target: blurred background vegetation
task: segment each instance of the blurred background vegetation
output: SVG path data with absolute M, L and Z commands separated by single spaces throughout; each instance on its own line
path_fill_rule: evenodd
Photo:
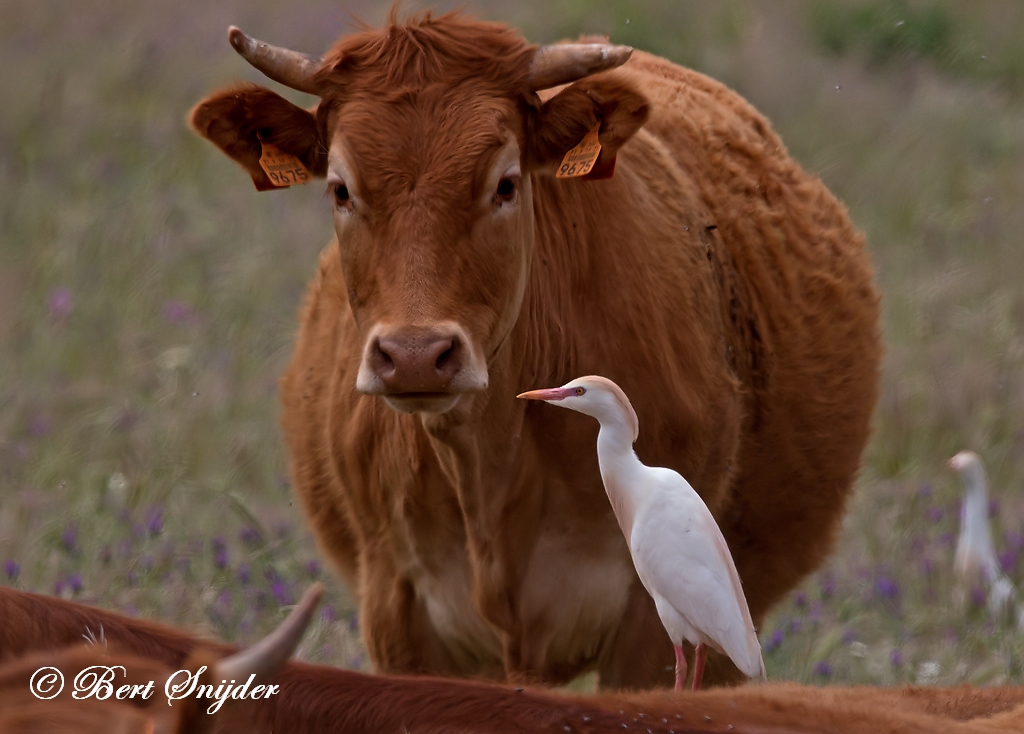
M 327 577 L 291 497 L 278 421 L 276 382 L 287 360 L 303 286 L 331 232 L 326 203 L 317 185 L 257 195 L 244 172 L 185 128 L 188 109 L 212 88 L 243 78 L 278 88 L 247 66 L 227 45 L 224 28 L 232 22 L 271 42 L 319 54 L 358 17 L 378 24 L 386 15 L 386 3 L 153 0 L 5 0 L 0 35 L 0 499 L 0 582 L 172 621 L 243 642 L 266 632 L 311 579 Z M 1003 568 L 1019 583 L 1024 545 L 1024 248 L 1024 5 L 1014 2 L 824 0 L 820 2 L 551 0 L 514 4 L 482 0 L 466 4 L 478 15 L 515 24 L 534 42 L 599 32 L 713 75 L 739 91 L 772 120 L 796 158 L 844 200 L 869 241 L 884 298 L 885 374 L 874 434 L 838 551 L 825 567 L 776 610 L 762 634 L 769 676 L 819 682 L 1023 682 L 1024 633 L 986 617 L 976 589 L 958 591 L 950 576 L 961 494 L 942 462 L 961 448 L 975 448 L 986 461 L 993 481 L 992 517 Z M 366 668 L 351 601 L 339 583 L 329 582 L 329 601 L 301 652 L 306 659 Z

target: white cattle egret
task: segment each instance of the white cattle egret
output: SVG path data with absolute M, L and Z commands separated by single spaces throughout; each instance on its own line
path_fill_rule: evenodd
M 1010 579 L 1003 574 L 995 550 L 988 517 L 988 494 L 985 472 L 978 454 L 971 451 L 962 451 L 947 462 L 948 466 L 957 472 L 963 481 L 964 493 L 961 511 L 961 528 L 954 561 L 955 573 L 968 584 L 981 577 L 988 588 L 988 607 L 991 614 L 998 616 L 1003 614 L 1016 596 L 1016 590 Z
M 693 690 L 700 688 L 708 646 L 729 656 L 747 677 L 765 676 L 760 647 L 733 559 L 720 529 L 703 500 L 683 477 L 671 469 L 645 466 L 632 450 L 639 433 L 638 419 L 626 395 L 615 383 L 601 376 L 585 376 L 574 380 L 561 387 L 524 392 L 518 398 L 541 400 L 595 417 L 600 422 L 597 451 L 601 476 L 613 510 L 626 539 L 639 578 L 655 602 L 658 613 L 676 649 L 676 690 L 681 689 L 686 676 L 686 663 L 681 645 L 684 639 L 695 646 Z

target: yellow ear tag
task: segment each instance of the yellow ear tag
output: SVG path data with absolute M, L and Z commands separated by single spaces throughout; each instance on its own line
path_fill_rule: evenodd
M 564 157 L 556 174 L 556 178 L 566 178 L 584 176 L 590 172 L 597 160 L 601 150 L 599 135 L 600 122 L 598 122 L 584 137 L 578 145 L 568 151 Z
M 286 187 L 298 184 L 305 184 L 313 178 L 298 158 L 261 139 L 262 153 L 259 163 L 273 185 L 277 187 Z

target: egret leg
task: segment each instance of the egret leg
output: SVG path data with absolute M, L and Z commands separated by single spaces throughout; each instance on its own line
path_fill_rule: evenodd
M 676 661 L 676 675 L 674 687 L 676 691 L 683 690 L 687 671 L 687 665 L 683 650 L 680 645 L 674 645 Z
M 699 690 L 701 687 L 703 672 L 708 650 L 706 643 L 701 643 L 696 646 L 695 651 L 694 677 L 693 679 L 692 690 Z

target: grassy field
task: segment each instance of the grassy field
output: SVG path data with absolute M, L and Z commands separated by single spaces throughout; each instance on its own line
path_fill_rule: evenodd
M 223 638 L 249 642 L 267 631 L 312 579 L 328 579 L 292 499 L 277 418 L 276 381 L 287 359 L 302 288 L 331 232 L 327 206 L 318 186 L 257 195 L 244 173 L 185 127 L 186 111 L 207 91 L 238 78 L 267 83 L 230 50 L 223 33 L 229 22 L 276 43 L 318 53 L 350 25 L 348 10 L 376 24 L 387 10 L 382 3 L 202 2 L 6 0 L 0 37 L 0 325 L 0 582 L 184 624 Z M 666 55 L 727 82 L 767 114 L 802 164 L 826 180 L 866 231 L 884 298 L 885 376 L 873 437 L 838 550 L 826 567 L 776 610 L 762 634 L 769 677 L 818 682 L 1024 682 L 1024 633 L 990 621 L 969 589 L 959 598 L 950 570 L 958 524 L 959 487 L 942 462 L 961 448 L 974 448 L 986 459 L 993 485 L 996 543 L 1010 578 L 1024 583 L 1024 247 L 1024 6 L 1011 2 L 716 2 L 551 0 L 541 3 L 469 2 L 480 15 L 510 21 L 538 42 L 592 31 Z M 367 669 L 352 603 L 341 584 L 328 580 L 328 602 L 301 650 L 303 658 Z

